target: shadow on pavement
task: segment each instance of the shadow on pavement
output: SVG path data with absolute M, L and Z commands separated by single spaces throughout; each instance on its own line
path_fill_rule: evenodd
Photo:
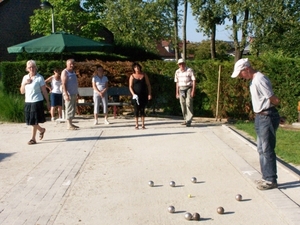
M 0 162 L 6 158 L 13 156 L 15 153 L 0 153 Z
M 278 187 L 280 189 L 286 189 L 295 188 L 299 188 L 300 186 L 300 181 L 296 181 L 292 182 L 288 182 L 279 184 Z

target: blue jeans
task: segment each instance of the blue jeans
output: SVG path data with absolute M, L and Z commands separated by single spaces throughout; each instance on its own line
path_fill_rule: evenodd
M 276 108 L 271 108 L 263 113 L 268 115 L 256 114 L 255 121 L 255 128 L 257 136 L 257 150 L 259 154 L 259 158 L 262 175 L 262 179 L 272 182 L 277 182 L 277 176 L 276 155 L 275 151 L 276 139 L 276 131 L 279 125 L 280 117 Z

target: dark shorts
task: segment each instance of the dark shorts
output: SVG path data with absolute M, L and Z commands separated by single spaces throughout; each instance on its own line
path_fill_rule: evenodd
M 25 110 L 24 108 L 25 116 L 25 121 L 27 125 L 36 125 L 40 123 L 44 123 L 46 121 L 44 111 L 44 102 L 42 101 L 38 101 L 40 102 L 29 103 L 25 103 Z
M 62 106 L 62 94 L 52 93 L 50 93 L 50 97 L 51 107 L 60 106 Z

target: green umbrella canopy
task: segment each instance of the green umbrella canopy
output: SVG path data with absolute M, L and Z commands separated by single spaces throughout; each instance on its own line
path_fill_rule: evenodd
M 42 37 L 25 42 L 12 46 L 7 48 L 8 53 L 20 53 L 24 52 L 31 53 L 52 53 L 73 52 L 77 52 L 100 51 L 111 51 L 113 45 L 103 42 L 99 42 L 89 39 L 74 35 L 62 32 L 57 32 L 50 35 Z

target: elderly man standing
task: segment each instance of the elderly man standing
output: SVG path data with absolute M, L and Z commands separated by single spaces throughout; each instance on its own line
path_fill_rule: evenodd
M 184 121 L 181 125 L 185 125 L 188 127 L 192 126 L 191 125 L 192 120 L 193 116 L 193 98 L 195 95 L 195 87 L 196 81 L 193 70 L 192 69 L 187 67 L 185 62 L 184 59 L 179 59 L 178 62 L 179 69 L 176 70 L 175 75 L 174 81 L 176 82 L 176 96 L 177 100 L 179 98 Z
M 266 190 L 276 188 L 278 187 L 277 182 L 277 176 L 276 155 L 275 151 L 276 139 L 276 131 L 280 122 L 280 117 L 276 107 L 280 101 L 278 97 L 274 94 L 270 80 L 262 73 L 252 68 L 247 58 L 238 60 L 235 64 L 234 71 L 231 77 L 234 78 L 239 77 L 244 79 L 251 80 L 250 84 L 250 88 L 253 110 L 256 114 L 255 119 L 255 128 L 257 136 L 257 150 L 259 154 L 259 158 L 262 176 L 262 179 L 256 181 L 257 187 L 260 190 Z
M 74 59 L 68 59 L 66 63 L 66 68 L 62 71 L 61 75 L 62 85 L 62 89 L 63 97 L 65 102 L 65 106 L 67 123 L 67 129 L 71 130 L 75 130 L 80 128 L 79 127 L 74 125 L 72 121 L 75 116 L 76 109 L 76 105 L 78 90 L 78 83 L 76 74 L 74 70 Z

